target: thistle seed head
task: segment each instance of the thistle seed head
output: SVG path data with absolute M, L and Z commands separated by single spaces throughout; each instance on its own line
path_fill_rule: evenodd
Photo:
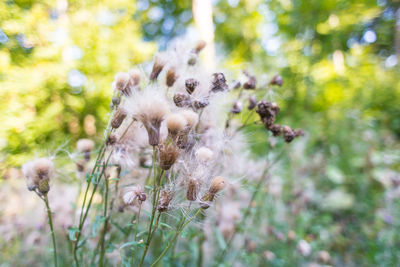
M 227 91 L 229 87 L 228 86 L 226 83 L 226 81 L 225 77 L 223 73 L 214 73 L 212 76 L 212 82 L 211 89 L 209 89 L 213 92 L 218 92 Z
M 289 143 L 295 138 L 295 134 L 293 130 L 288 126 L 283 126 L 282 129 L 283 133 L 283 137 L 285 141 L 285 142 Z
M 187 126 L 190 128 L 194 128 L 197 124 L 199 119 L 199 115 L 195 112 L 190 110 L 184 110 L 180 113 L 186 120 Z
M 120 72 L 116 74 L 114 78 L 114 88 L 119 91 L 124 95 L 129 96 L 131 95 L 130 81 L 130 77 L 128 73 L 122 72 Z
M 178 133 L 184 129 L 187 123 L 185 117 L 180 114 L 181 113 L 175 113 L 169 115 L 166 120 L 166 124 L 168 129 L 169 136 L 170 135 L 174 141 Z
M 166 78 L 166 84 L 168 87 L 172 87 L 177 79 L 178 79 L 178 74 L 176 73 L 176 69 L 173 67 L 172 67 L 167 71 Z
M 91 156 L 91 152 L 93 151 L 95 145 L 93 141 L 89 139 L 79 139 L 76 145 L 77 149 L 81 154 L 82 152 L 86 161 L 89 161 Z
M 160 168 L 164 170 L 169 170 L 176 161 L 179 156 L 180 150 L 179 152 L 179 148 L 172 143 L 170 144 L 163 144 L 159 145 L 159 154 Z
M 150 75 L 150 80 L 153 81 L 157 80 L 158 77 L 160 73 L 163 69 L 166 63 L 160 56 L 156 56 L 151 74 Z
M 159 212 L 163 212 L 167 210 L 169 207 L 169 205 L 173 197 L 173 195 L 171 191 L 166 190 L 162 190 L 160 196 L 157 208 Z
M 196 157 L 200 162 L 205 163 L 209 162 L 213 157 L 214 153 L 213 151 L 206 147 L 200 147 L 196 152 Z
M 249 98 L 249 102 L 248 109 L 251 110 L 255 108 L 257 104 L 257 99 L 255 95 L 251 95 Z
M 281 76 L 279 75 L 275 75 L 275 77 L 274 75 L 270 81 L 271 86 L 272 85 L 276 85 L 281 86 L 283 85 L 283 80 Z

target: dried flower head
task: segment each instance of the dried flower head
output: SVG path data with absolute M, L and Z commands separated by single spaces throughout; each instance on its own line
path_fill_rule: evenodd
M 288 126 L 283 126 L 282 129 L 283 133 L 283 137 L 285 141 L 285 142 L 289 143 L 296 137 L 294 131 Z
M 216 194 L 225 188 L 226 184 L 225 178 L 221 176 L 216 176 L 211 182 L 211 184 L 209 190 L 210 193 L 215 195 Z
M 278 124 L 274 124 L 268 129 L 272 132 L 273 136 L 280 136 L 282 132 L 282 129 L 280 125 Z
M 185 118 L 187 125 L 190 128 L 194 128 L 197 124 L 199 119 L 199 115 L 195 112 L 190 110 L 183 110 L 180 114 Z
M 154 62 L 152 71 L 150 75 L 150 80 L 153 81 L 157 79 L 160 73 L 163 69 L 166 63 L 164 59 L 163 60 L 160 56 L 156 56 Z
M 208 148 L 206 147 L 200 147 L 196 152 L 196 156 L 197 160 L 198 160 L 203 163 L 209 162 L 212 158 L 214 154 L 214 152 Z
M 159 144 L 160 138 L 160 130 L 161 124 L 164 119 L 169 112 L 169 107 L 167 102 L 164 97 L 159 91 L 151 89 L 140 91 L 134 94 L 132 98 L 127 99 L 125 108 L 132 113 L 133 117 L 139 120 L 145 127 L 147 131 L 148 135 L 149 143 L 151 146 L 155 146 Z
M 119 107 L 115 113 L 113 118 L 111 122 L 111 126 L 116 129 L 119 128 L 122 123 L 126 117 L 127 116 L 127 112 L 124 108 L 120 107 Z
M 162 190 L 160 196 L 157 209 L 158 209 L 159 212 L 163 212 L 167 210 L 169 207 L 169 205 L 173 197 L 173 193 L 171 191 L 167 190 Z
M 273 124 L 275 120 L 276 115 L 279 111 L 279 107 L 276 103 L 272 103 L 264 100 L 260 101 L 257 105 L 256 111 L 259 115 L 266 128 L 269 129 Z
M 159 145 L 159 155 L 160 159 L 159 160 L 160 164 L 160 168 L 164 170 L 169 170 L 176 161 L 180 153 L 179 148 L 172 143 L 168 144 L 163 144 Z
M 170 114 L 166 119 L 166 123 L 168 130 L 169 135 L 171 136 L 174 141 L 178 133 L 184 129 L 187 123 L 185 117 L 183 116 L 179 113 L 172 113 L 174 114 Z
M 37 189 L 42 194 L 46 194 L 50 189 L 49 185 L 49 181 L 53 170 L 53 163 L 50 159 L 46 158 L 39 158 L 22 165 L 22 171 L 28 182 L 28 189 L 31 190 Z
M 274 75 L 270 81 L 271 86 L 272 85 L 276 85 L 281 86 L 283 85 L 283 80 L 281 76 L 279 75 L 275 75 L 275 77 Z
M 147 199 L 147 197 L 143 187 L 141 186 L 130 186 L 122 189 L 121 196 L 122 200 L 125 205 L 133 206 L 139 204 L 139 205 Z
M 304 130 L 302 129 L 297 129 L 295 130 L 294 131 L 295 137 L 304 136 L 305 134 Z
M 198 110 L 199 109 L 205 108 L 205 107 L 209 105 L 210 102 L 206 99 L 201 99 L 193 101 L 193 107 Z
M 190 178 L 188 182 L 187 191 L 187 192 L 186 196 L 189 201 L 195 201 L 197 198 L 198 193 L 199 189 L 199 183 L 196 179 Z
M 199 84 L 199 81 L 195 79 L 191 78 L 190 78 L 185 81 L 185 83 L 186 91 L 190 94 L 192 94 L 196 88 Z
M 227 91 L 228 89 L 228 85 L 226 84 L 226 80 L 224 74 L 222 73 L 215 73 L 212 75 L 212 79 L 211 84 L 212 82 L 211 89 L 209 89 L 213 92 L 218 92 Z
M 127 96 L 131 95 L 130 80 L 130 76 L 128 73 L 122 72 L 120 72 L 115 75 L 114 80 L 113 87 L 117 90 L 121 92 L 122 94 Z
M 173 100 L 176 106 L 179 107 L 187 107 L 191 106 L 191 101 L 190 96 L 182 93 L 176 93 L 173 98 Z
M 174 67 L 170 67 L 172 68 L 168 69 L 166 76 L 166 84 L 168 87 L 172 87 L 177 79 L 178 79 L 178 75 L 175 68 Z
M 135 87 L 139 85 L 141 78 L 141 74 L 139 70 L 137 69 L 132 69 L 128 72 L 130 79 L 130 85 L 133 87 Z
M 78 151 L 81 153 L 83 153 L 85 160 L 89 161 L 90 159 L 91 153 L 93 150 L 95 145 L 93 141 L 89 139 L 79 139 L 77 142 L 76 146 Z

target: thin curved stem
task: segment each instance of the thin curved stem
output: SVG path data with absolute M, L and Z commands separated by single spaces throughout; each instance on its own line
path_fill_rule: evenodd
M 108 219 L 107 215 L 108 209 L 108 200 L 109 186 L 109 182 L 107 177 L 105 180 L 105 198 L 103 215 L 104 219 L 105 219 L 103 229 L 100 240 L 100 254 L 99 265 L 100 267 L 104 266 L 105 246 L 105 237 L 107 229 L 108 223 Z
M 171 246 L 176 240 L 184 228 L 202 211 L 202 208 L 199 208 L 197 212 L 178 229 L 171 242 L 169 242 L 167 246 L 158 257 L 151 265 L 151 267 L 155 266 L 162 258 L 167 252 Z
M 53 249 L 54 265 L 55 267 L 59 266 L 57 264 L 57 252 L 55 235 L 53 226 L 51 209 L 50 208 L 47 194 L 44 194 L 44 198 L 43 199 L 45 203 L 47 212 L 49 225 L 51 233 L 52 241 L 53 245 Z

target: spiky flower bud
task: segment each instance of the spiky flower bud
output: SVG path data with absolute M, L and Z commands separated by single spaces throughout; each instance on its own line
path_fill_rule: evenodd
M 39 192 L 43 194 L 47 194 L 49 192 L 50 188 L 49 183 L 49 179 L 43 179 L 39 181 L 38 188 Z
M 175 114 L 170 114 L 166 119 L 166 123 L 170 137 L 172 137 L 172 138 L 174 141 L 177 135 L 177 134 L 185 128 L 187 122 L 186 121 L 185 117 L 183 116 L 179 113 L 173 113 Z
M 192 94 L 196 88 L 199 84 L 199 81 L 195 80 L 197 79 L 190 78 L 185 81 L 185 83 L 186 91 L 190 94 Z
M 161 144 L 159 147 L 159 153 L 160 153 L 159 157 L 160 164 L 160 168 L 164 170 L 169 170 L 176 161 L 179 155 L 179 148 L 173 144 Z
M 236 101 L 233 105 L 232 110 L 231 108 L 231 113 L 236 114 L 237 114 L 241 112 L 243 108 L 243 104 L 239 101 Z
M 154 63 L 152 71 L 150 75 L 150 80 L 153 81 L 157 79 L 160 73 L 163 69 L 164 67 L 166 62 L 159 56 L 157 56 L 154 61 Z
M 191 101 L 190 96 L 182 93 L 176 93 L 173 98 L 173 100 L 176 106 L 179 107 L 189 107 L 191 105 Z
M 89 139 L 79 139 L 76 145 L 77 149 L 80 153 L 83 153 L 85 160 L 88 161 L 90 160 L 91 153 L 93 150 L 95 145 L 93 141 Z
M 172 87 L 177 79 L 178 79 L 178 74 L 176 73 L 176 69 L 173 67 L 172 67 L 167 71 L 166 78 L 166 84 L 168 87 Z
M 285 141 L 285 142 L 289 143 L 295 138 L 295 134 L 293 130 L 288 126 L 283 126 L 282 129 L 283 133 L 283 137 Z
M 276 85 L 281 86 L 283 85 L 283 80 L 281 76 L 280 75 L 276 75 L 270 80 L 270 84 L 272 85 Z
M 255 95 L 251 95 L 249 98 L 249 102 L 248 109 L 251 110 L 255 108 L 257 104 L 257 99 Z
M 171 191 L 166 190 L 162 190 L 160 196 L 157 208 L 159 212 L 163 212 L 167 210 L 169 207 L 169 205 L 173 197 L 173 195 Z
M 119 107 L 116 112 L 111 122 L 111 124 L 112 128 L 116 129 L 119 128 L 122 123 L 126 117 L 127 116 L 127 112 L 124 108 L 120 107 Z
M 122 94 L 127 96 L 131 95 L 131 90 L 129 82 L 130 82 L 130 77 L 128 73 L 122 72 L 120 72 L 115 75 L 114 82 L 113 84 L 115 89 L 121 92 Z
M 228 90 L 228 85 L 226 84 L 226 80 L 224 74 L 222 73 L 214 73 L 212 76 L 212 81 L 211 89 L 209 89 L 213 92 L 220 92 Z

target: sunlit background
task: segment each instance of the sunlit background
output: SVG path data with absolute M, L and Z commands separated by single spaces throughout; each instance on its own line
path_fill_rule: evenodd
M 205 0 L 197 6 L 186 0 L 157 0 L 59 1 L 1 0 L 0 5 L 0 145 L 1 203 L 7 203 L 9 191 L 26 193 L 19 169 L 20 165 L 35 156 L 48 156 L 58 149 L 70 150 L 78 138 L 87 137 L 100 141 L 108 117 L 112 83 L 115 72 L 126 71 L 134 65 L 151 60 L 155 51 L 165 49 L 171 41 L 181 38 L 183 42 L 193 39 L 205 38 L 214 42 L 215 51 L 210 47 L 208 53 L 215 53 L 208 63 L 231 73 L 239 73 L 245 69 L 258 76 L 261 85 L 278 73 L 284 80 L 283 86 L 268 94 L 282 106 L 280 122 L 303 128 L 307 133 L 306 138 L 294 145 L 282 167 L 281 175 L 273 178 L 269 190 L 278 188 L 279 199 L 272 197 L 272 201 L 280 202 L 282 207 L 303 198 L 307 209 L 279 226 L 283 234 L 292 229 L 312 243 L 313 249 L 328 251 L 340 266 L 373 266 L 378 263 L 384 266 L 400 265 L 400 142 L 400 0 L 310 0 L 306 1 L 286 0 L 211 0 L 212 10 L 204 10 L 210 2 Z M 4 222 L 0 242 L 0 262 L 12 262 L 23 246 L 9 226 L 11 216 L 20 216 L 13 208 L 0 209 L 0 224 Z M 268 248 L 277 254 L 272 264 L 290 266 L 284 257 L 293 246 L 269 239 Z M 258 142 L 266 142 L 266 134 L 249 129 L 249 136 L 255 156 L 262 148 Z M 212 11 L 212 22 L 207 20 L 208 11 Z M 300 197 L 295 194 L 299 189 L 305 194 Z

